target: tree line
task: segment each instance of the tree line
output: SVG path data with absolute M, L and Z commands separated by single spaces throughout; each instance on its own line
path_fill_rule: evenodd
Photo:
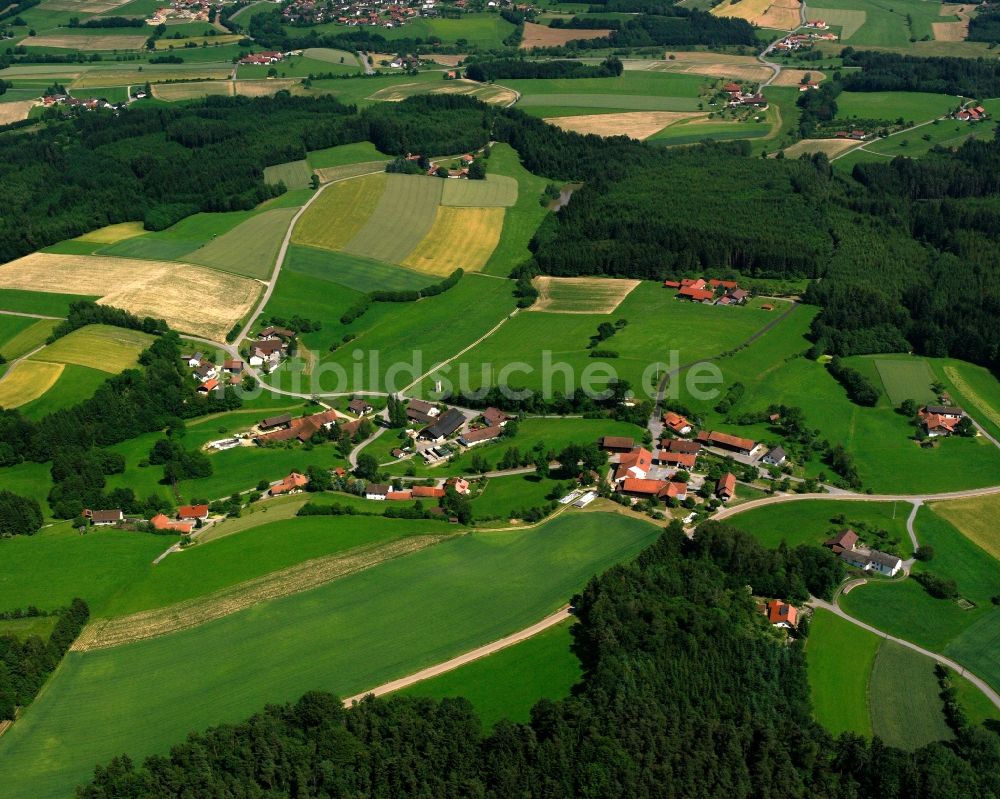
M 538 701 L 527 724 L 502 721 L 485 734 L 470 703 L 462 697 L 437 701 L 411 696 L 366 699 L 348 710 L 332 695 L 311 691 L 293 704 L 271 705 L 244 722 L 193 733 L 168 754 L 153 756 L 140 765 L 124 755 L 96 768 L 92 781 L 78 790 L 78 799 L 131 799 L 195 795 L 347 797 L 518 797 L 630 799 L 659 796 L 794 799 L 942 799 L 957 796 L 991 796 L 1000 791 L 1000 738 L 986 727 L 956 724 L 956 738 L 904 752 L 850 733 L 834 738 L 812 719 L 803 645 L 771 629 L 748 590 L 789 598 L 828 584 L 842 565 L 825 549 L 803 558 L 782 549 L 768 552 L 751 537 L 721 523 L 705 523 L 689 541 L 676 523 L 632 562 L 615 566 L 593 579 L 572 602 L 579 622 L 573 628 L 573 647 L 584 676 L 567 699 Z
M 621 60 L 614 56 L 609 56 L 598 65 L 590 65 L 570 60 L 532 61 L 512 58 L 481 60 L 466 64 L 464 68 L 466 78 L 480 82 L 491 82 L 498 79 L 573 78 L 595 78 L 616 77 L 622 75 L 623 67 Z
M 847 46 L 842 52 L 843 66 L 848 67 L 861 67 L 860 71 L 843 73 L 841 79 L 844 89 L 852 91 L 910 91 L 940 93 L 984 98 L 1000 96 L 1000 64 L 995 59 L 950 57 L 922 57 L 875 51 L 859 51 Z M 970 39 L 974 21 L 976 17 L 970 23 Z

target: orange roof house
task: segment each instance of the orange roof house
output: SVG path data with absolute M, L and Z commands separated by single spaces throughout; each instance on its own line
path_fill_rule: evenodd
M 736 478 L 734 474 L 730 473 L 726 473 L 717 481 L 716 490 L 716 495 L 724 502 L 730 500 L 735 496 L 736 482 Z
M 195 505 L 182 506 L 178 509 L 177 514 L 178 518 L 183 520 L 188 519 L 207 519 L 209 514 L 208 504 Z
M 697 302 L 705 302 L 714 299 L 715 295 L 713 291 L 692 286 L 685 286 L 680 289 L 677 296 L 686 299 Z
M 309 478 L 303 474 L 293 471 L 285 478 L 281 482 L 274 485 L 269 489 L 270 496 L 277 496 L 281 494 L 291 493 L 305 487 L 309 482 Z
M 401 490 L 399 491 L 389 491 L 386 496 L 386 499 L 390 501 L 403 501 L 412 499 L 412 490 Z
M 798 611 L 794 606 L 779 600 L 775 599 L 766 603 L 765 610 L 766 615 L 770 624 L 788 629 L 796 628 Z
M 631 452 L 621 455 L 615 476 L 616 480 L 635 477 L 644 479 L 652 465 L 653 457 L 650 451 L 642 447 L 638 447 Z
M 656 455 L 656 459 L 657 463 L 665 465 L 673 466 L 687 470 L 694 469 L 696 462 L 696 455 L 689 453 L 673 452 L 666 450 L 659 450 Z
M 692 425 L 684 416 L 671 411 L 664 413 L 663 420 L 664 424 L 672 431 L 677 434 L 683 435 L 691 431 Z
M 440 498 L 445 496 L 445 490 L 442 488 L 430 486 L 412 486 L 411 493 L 412 498 Z
M 697 436 L 697 440 L 709 444 L 736 451 L 744 454 L 748 454 L 756 448 L 756 443 L 752 440 L 720 432 L 716 432 L 700 431 Z

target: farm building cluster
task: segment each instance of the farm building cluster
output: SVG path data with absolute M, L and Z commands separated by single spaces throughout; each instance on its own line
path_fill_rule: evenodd
M 829 549 L 847 564 L 866 572 L 891 577 L 896 576 L 904 566 L 901 559 L 894 555 L 861 545 L 858 534 L 852 530 L 848 529 L 842 531 L 824 543 L 825 547 Z
M 82 111 L 93 111 L 101 109 L 118 111 L 125 107 L 124 103 L 113 104 L 105 98 L 75 98 L 68 94 L 60 94 L 45 95 L 41 98 L 43 106 L 47 108 L 59 106 Z
M 270 370 L 279 365 L 284 357 L 288 354 L 289 345 L 295 337 L 295 332 L 286 328 L 269 325 L 259 332 L 256 339 L 248 343 L 247 350 L 250 367 L 264 367 Z
M 839 37 L 834 33 L 825 30 L 826 24 L 821 20 L 816 20 L 814 25 L 806 25 L 815 29 L 824 30 L 822 33 L 790 34 L 773 45 L 774 49 L 780 52 L 790 52 L 810 47 L 817 41 L 837 41 Z M 824 25 L 821 29 L 820 24 Z
M 244 368 L 243 361 L 236 359 L 226 359 L 221 368 L 200 352 L 196 352 L 192 354 L 183 354 L 181 357 L 191 371 L 192 378 L 199 382 L 198 392 L 206 394 L 218 388 L 226 377 L 233 379 L 242 375 Z
M 952 114 L 952 118 L 958 121 L 975 122 L 988 119 L 989 115 L 981 104 L 970 104 L 961 107 Z
M 281 62 L 284 58 L 302 53 L 299 51 L 293 51 L 286 53 L 275 51 L 264 51 L 259 53 L 253 53 L 243 56 L 238 63 L 244 65 L 269 66 Z
M 723 91 L 729 96 L 728 105 L 732 107 L 744 106 L 751 107 L 766 108 L 768 103 L 766 99 L 756 90 L 748 90 L 743 86 L 738 83 L 733 82 L 723 85 Z
M 930 438 L 949 436 L 959 432 L 963 424 L 963 420 L 970 419 L 965 424 L 971 424 L 971 420 L 962 408 L 949 405 L 928 405 L 920 408 L 917 415 L 921 426 L 926 434 Z
M 141 516 L 126 514 L 120 509 L 85 509 L 82 514 L 92 527 L 111 527 L 130 530 L 142 530 L 149 529 L 162 532 L 167 531 L 174 532 L 184 535 L 189 535 L 198 527 L 208 523 L 210 519 L 209 506 L 205 504 L 180 506 L 173 517 L 158 513 L 148 520 Z
M 176 0 L 168 6 L 158 8 L 144 21 L 148 25 L 154 27 L 162 24 L 166 24 L 168 20 L 179 20 L 191 22 L 210 22 L 210 16 L 215 8 L 220 8 L 225 4 L 219 0 L 213 2 L 209 0 Z
M 685 278 L 680 280 L 664 280 L 663 284 L 664 288 L 677 289 L 676 298 L 693 302 L 726 306 L 741 305 L 745 304 L 750 296 L 749 291 L 740 287 L 736 281 L 728 280 L 696 278 L 698 279 Z

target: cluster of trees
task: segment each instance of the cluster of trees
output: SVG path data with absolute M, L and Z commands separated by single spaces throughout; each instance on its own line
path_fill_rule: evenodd
M 54 484 L 47 499 L 56 518 L 73 518 L 79 516 L 85 508 L 103 509 L 104 505 L 103 492 L 107 476 L 124 472 L 126 462 L 120 454 L 92 447 L 88 448 L 76 445 L 57 448 L 53 455 L 50 473 Z
M 1000 63 L 985 58 L 935 57 L 908 56 L 878 51 L 858 51 L 848 46 L 842 51 L 843 65 L 847 67 L 860 67 L 861 71 L 844 73 L 841 79 L 844 89 L 852 91 L 912 91 L 941 93 L 971 97 L 993 97 L 1000 94 Z M 974 23 L 970 22 L 970 39 Z
M 486 390 L 479 389 L 469 393 L 461 392 L 455 400 L 456 404 L 469 408 L 482 409 L 493 406 L 505 411 L 519 414 L 540 415 L 588 414 L 593 413 L 615 411 L 627 397 L 632 384 L 624 380 L 610 380 L 604 392 L 605 397 L 594 397 L 578 389 L 568 394 L 555 389 L 551 396 L 543 397 L 541 392 L 527 390 L 522 386 L 510 386 L 508 390 L 501 391 L 499 387 L 493 386 Z
M 969 21 L 967 39 L 971 41 L 978 41 L 994 43 L 1000 42 L 1000 10 L 993 8 L 983 10 L 971 17 Z
M 594 578 L 573 602 L 579 623 L 573 627 L 574 647 L 584 677 L 569 698 L 537 702 L 526 724 L 502 721 L 485 734 L 469 702 L 461 698 L 436 701 L 409 696 L 366 700 L 347 710 L 329 694 L 309 693 L 293 704 L 271 705 L 243 723 L 225 725 L 190 735 L 167 756 L 153 756 L 140 765 L 122 756 L 96 769 L 92 780 L 78 791 L 79 799 L 137 799 L 142 796 L 178 797 L 208 791 L 214 795 L 407 796 L 568 799 L 585 795 L 617 799 L 663 795 L 847 799 L 928 799 L 946 796 L 989 796 L 1000 792 L 1000 740 L 994 731 L 965 724 L 953 739 L 906 753 L 851 733 L 834 738 L 812 719 L 803 646 L 772 631 L 745 586 L 807 591 L 811 582 L 823 589 L 830 553 L 818 553 L 816 563 L 792 555 L 767 554 L 754 540 L 722 525 L 703 525 L 690 542 L 674 524 L 636 559 Z
M 20 0 L 20 1 L 4 9 L 0 14 L 0 21 L 7 19 L 18 17 L 22 13 L 40 4 L 41 0 Z
M 38 501 L 33 498 L 20 496 L 8 490 L 0 490 L 0 537 L 8 537 L 14 535 L 31 535 L 41 528 L 43 521 L 43 515 Z
M 82 22 L 76 17 L 71 17 L 68 26 L 71 28 L 84 28 L 88 29 L 105 28 L 141 28 L 146 24 L 143 18 L 132 18 L 117 16 L 109 16 L 107 17 L 94 17 Z
M 510 58 L 484 60 L 468 63 L 465 67 L 466 78 L 480 82 L 491 82 L 497 79 L 554 78 L 594 78 L 615 77 L 621 75 L 623 68 L 621 60 L 614 56 L 609 56 L 598 65 L 588 65 L 578 61 L 566 60 L 538 61 Z
M 0 635 L 0 720 L 14 720 L 17 707 L 27 706 L 38 693 L 49 674 L 53 671 L 87 622 L 90 610 L 82 599 L 75 598 L 68 607 L 58 611 L 59 619 L 46 642 L 37 636 L 29 636 L 23 641 L 11 635 Z
M 869 379 L 858 370 L 843 363 L 839 356 L 834 356 L 827 365 L 828 372 L 845 388 L 851 401 L 859 405 L 871 407 L 876 405 L 881 392 Z
M 167 332 L 169 328 L 164 320 L 158 320 L 151 317 L 141 318 L 125 310 L 111 306 L 98 304 L 92 301 L 75 301 L 70 304 L 67 318 L 58 324 L 46 342 L 51 343 L 75 330 L 91 324 L 102 324 L 140 331 L 152 335 L 159 335 Z
M 202 478 L 210 476 L 213 472 L 212 462 L 204 452 L 198 449 L 188 451 L 179 440 L 171 438 L 163 438 L 154 443 L 149 455 L 148 462 L 152 465 L 163 465 L 164 476 L 162 482 L 169 484 L 175 484 L 181 480 Z

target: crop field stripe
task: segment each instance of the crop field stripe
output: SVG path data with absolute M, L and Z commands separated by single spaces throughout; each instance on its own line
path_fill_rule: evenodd
M 554 278 L 540 275 L 532 281 L 539 292 L 538 301 L 528 309 L 534 311 L 546 311 L 552 313 L 583 314 L 612 314 L 631 292 L 640 285 L 641 280 L 631 280 L 596 278 Z
M 480 271 L 488 261 L 499 241 L 502 230 L 505 211 L 502 207 L 482 208 L 450 207 L 439 206 L 432 227 L 425 237 L 402 262 L 404 266 L 436 275 L 448 275 L 458 267 L 468 271 Z
M 91 774 L 95 764 L 126 751 L 134 759 L 166 749 L 189 732 L 255 712 L 266 702 L 290 702 L 309 689 L 328 690 L 346 696 L 411 673 L 522 629 L 562 606 L 596 572 L 633 557 L 657 538 L 658 527 L 615 514 L 567 514 L 535 530 L 459 537 L 292 596 L 269 602 L 189 630 L 111 649 L 69 653 L 40 696 L 0 741 L 0 783 L 11 796 L 64 797 Z M 157 690 L 150 690 L 149 674 L 157 674 Z
M 840 41 L 845 41 L 849 39 L 866 23 L 867 13 L 863 10 L 820 8 L 809 6 L 809 17 L 823 19 L 830 25 L 841 27 Z
M 265 182 L 272 184 L 283 182 L 288 189 L 308 188 L 313 173 L 306 160 L 301 160 L 265 167 L 264 172 Z
M 50 334 L 60 324 L 60 320 L 50 319 L 40 319 L 6 340 L 0 347 L 0 354 L 9 361 L 22 356 L 43 345 Z
M 507 176 L 490 174 L 484 181 L 462 179 L 445 181 L 442 194 L 441 204 L 445 206 L 468 207 L 510 207 L 516 204 L 518 197 L 518 185 L 516 179 Z
M 15 408 L 28 403 L 42 396 L 56 383 L 64 368 L 63 364 L 25 360 L 15 364 L 0 380 L 0 408 Z
M 367 224 L 389 185 L 389 174 L 379 173 L 341 181 L 323 189 L 322 193 L 308 208 L 296 224 L 292 237 L 292 243 L 337 250 L 344 248 Z
M 977 497 L 930 504 L 932 511 L 952 524 L 958 531 L 993 557 L 1000 561 L 1000 530 L 995 520 L 1000 517 L 1000 494 Z
M 893 405 L 898 405 L 908 398 L 920 402 L 933 402 L 936 398 L 930 387 L 935 379 L 928 363 L 921 359 L 901 359 L 875 358 L 875 365 L 886 392 Z
M 402 264 L 406 258 L 429 233 L 434 224 L 443 189 L 443 179 L 430 177 L 395 174 L 388 174 L 385 189 L 367 221 L 343 248 L 347 252 L 390 263 Z
M 91 397 L 108 379 L 108 373 L 100 370 L 73 364 L 66 364 L 55 383 L 41 396 L 19 408 L 20 413 L 26 417 L 36 421 L 55 411 L 70 407 Z
M 111 244 L 141 235 L 145 232 L 143 222 L 124 222 L 103 227 L 79 236 L 77 240 L 105 244 Z
M 626 111 L 698 111 L 698 98 L 621 94 L 565 94 L 545 94 L 523 95 L 517 103 L 518 107 L 546 106 L 550 107 L 567 106 L 579 108 L 612 109 Z
M 959 392 L 967 399 L 996 426 L 1000 427 L 1000 409 L 992 405 L 972 388 L 955 367 L 951 366 L 944 366 L 945 374 Z
M 291 245 L 283 269 L 336 284 L 360 292 L 369 292 L 375 287 L 386 290 L 420 290 L 433 281 L 427 275 L 418 273 L 400 266 L 386 264 L 359 256 L 301 245 Z
M 143 333 L 118 327 L 101 325 L 89 325 L 76 330 L 48 345 L 31 358 L 32 360 L 83 366 L 114 374 L 136 365 L 140 353 L 153 341 L 153 337 Z
M 290 223 L 299 209 L 293 207 L 268 210 L 256 215 L 188 255 L 186 259 L 193 263 L 248 277 L 267 280 L 273 270 L 280 246 Z

